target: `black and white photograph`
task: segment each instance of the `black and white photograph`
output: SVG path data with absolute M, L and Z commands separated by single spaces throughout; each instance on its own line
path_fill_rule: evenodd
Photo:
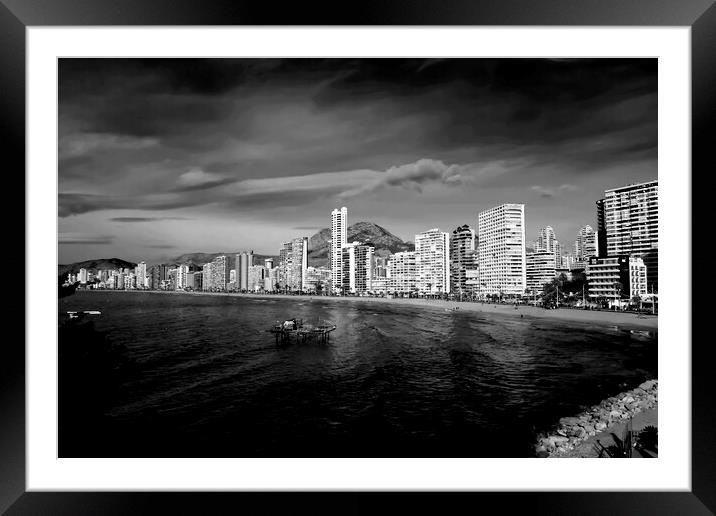
M 659 197 L 658 192 L 658 58 L 78 58 L 58 58 L 58 457 L 359 457 L 658 458 Z

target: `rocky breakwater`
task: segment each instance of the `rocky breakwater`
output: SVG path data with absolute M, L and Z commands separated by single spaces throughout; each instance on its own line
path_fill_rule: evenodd
M 613 397 L 608 398 L 579 415 L 560 419 L 558 425 L 549 432 L 540 436 L 535 447 L 537 457 L 547 457 L 558 456 L 563 453 L 571 450 L 590 437 L 598 434 L 607 430 L 615 424 L 631 418 L 638 413 L 656 407 L 658 402 L 658 380 L 648 380 L 636 388 Z

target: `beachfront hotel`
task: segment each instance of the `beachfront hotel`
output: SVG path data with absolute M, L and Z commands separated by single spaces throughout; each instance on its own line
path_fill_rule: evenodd
M 485 294 L 495 294 L 520 296 L 524 294 L 526 287 L 525 227 L 524 204 L 516 204 L 508 203 L 478 213 L 478 249 L 480 293 Z
M 393 254 L 388 261 L 388 291 L 392 293 L 401 294 L 415 293 L 417 289 L 417 276 L 416 251 L 405 251 Z
M 466 294 L 471 295 L 477 292 L 477 281 L 468 283 L 468 275 L 473 276 L 469 279 L 475 279 L 476 274 L 470 274 L 478 272 L 478 264 L 475 231 L 468 225 L 464 225 L 454 229 L 450 237 L 450 288 L 452 293 L 462 296 Z
M 589 297 L 593 300 L 604 299 L 609 300 L 612 304 L 617 303 L 622 299 L 628 299 L 638 296 L 642 297 L 647 294 L 647 269 L 642 258 L 635 256 L 620 255 L 605 257 L 590 257 L 586 269 Z
M 533 295 L 541 293 L 544 285 L 551 282 L 556 277 L 556 262 L 554 253 L 547 250 L 538 250 L 526 253 L 526 288 L 531 295 Z
M 208 268 L 205 264 L 204 270 L 208 272 L 209 277 L 207 283 L 207 278 L 205 277 L 203 282 L 204 290 L 221 291 L 226 291 L 226 284 L 230 282 L 230 264 L 227 256 L 222 255 L 213 259 Z
M 450 292 L 450 269 L 449 252 L 450 246 L 448 233 L 441 232 L 438 228 L 434 228 L 415 235 L 415 245 L 417 276 L 417 288 L 419 293 L 430 294 L 441 294 Z
M 372 246 L 362 244 L 358 241 L 342 246 L 341 253 L 342 274 L 341 277 L 341 293 L 363 294 L 370 290 L 371 285 L 373 266 L 373 255 L 375 248 Z
M 331 213 L 331 241 L 330 266 L 332 273 L 332 281 L 333 291 L 336 293 L 340 292 L 342 283 L 342 266 L 341 262 L 342 252 L 342 247 L 346 245 L 347 241 L 347 208 L 343 206 L 340 210 L 335 208 Z
M 649 290 L 658 291 L 658 180 L 632 184 L 623 187 L 606 190 L 604 198 L 597 202 L 598 231 L 604 235 L 599 243 L 599 256 L 635 255 L 642 258 L 647 269 L 647 281 Z M 605 247 L 602 251 L 602 242 Z
M 254 265 L 253 260 L 253 250 L 249 253 L 243 252 L 236 255 L 236 262 L 235 264 L 236 276 L 235 280 L 240 290 L 249 290 L 249 269 Z
M 306 271 L 308 266 L 307 261 L 308 241 L 308 237 L 300 237 L 284 243 L 279 251 L 279 262 L 277 279 L 280 287 L 293 291 L 306 291 Z

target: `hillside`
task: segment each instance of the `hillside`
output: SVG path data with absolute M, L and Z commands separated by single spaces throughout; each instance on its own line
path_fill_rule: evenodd
M 136 267 L 136 263 L 127 261 L 117 258 L 105 258 L 101 259 L 96 259 L 68 264 L 62 264 L 58 265 L 58 275 L 62 276 L 69 273 L 76 274 L 81 268 L 94 271 L 99 270 L 110 269 L 132 268 Z
M 368 222 L 358 222 L 348 227 L 347 242 L 359 241 L 374 246 L 376 255 L 381 256 L 387 256 L 397 252 L 414 250 L 414 244 L 410 242 L 405 242 L 382 227 L 376 224 Z M 308 266 L 328 266 L 329 258 L 331 232 L 329 228 L 324 228 L 309 238 L 308 255 Z M 76 273 L 82 268 L 94 271 L 104 269 L 134 268 L 136 263 L 116 258 L 90 260 L 58 266 L 58 275 L 63 275 L 69 272 Z M 148 267 L 160 263 L 170 265 L 191 264 L 200 266 L 211 261 L 218 256 L 225 255 L 229 256 L 230 267 L 234 269 L 236 252 L 228 252 L 207 253 L 198 252 L 184 254 L 171 259 L 158 262 L 152 261 L 147 263 Z M 278 265 L 278 256 L 270 255 L 254 254 L 254 264 L 262 264 L 266 258 L 273 258 L 275 266 Z
M 397 252 L 414 250 L 414 244 L 402 240 L 377 224 L 368 222 L 358 222 L 348 227 L 347 242 L 359 241 L 374 246 L 376 255 L 381 256 L 386 256 Z M 308 256 L 308 265 L 313 266 L 328 266 L 330 249 L 331 228 L 324 228 L 315 234 L 309 239 Z

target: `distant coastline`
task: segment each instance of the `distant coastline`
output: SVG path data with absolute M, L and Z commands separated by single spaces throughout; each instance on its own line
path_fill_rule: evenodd
M 607 324 L 632 328 L 658 330 L 658 316 L 619 312 L 562 308 L 549 310 L 538 307 L 519 305 L 516 310 L 512 304 L 497 304 L 473 302 L 461 302 L 414 298 L 394 298 L 322 296 L 304 295 L 228 293 L 218 292 L 194 292 L 147 290 L 88 290 L 82 292 L 128 292 L 140 294 L 151 293 L 174 295 L 188 295 L 231 296 L 255 299 L 318 299 L 322 301 L 348 302 L 359 303 L 385 303 L 419 307 L 426 307 L 440 309 L 451 309 L 457 307 L 459 311 L 472 312 L 492 313 L 515 317 L 519 315 L 532 318 L 571 321 L 583 323 Z

